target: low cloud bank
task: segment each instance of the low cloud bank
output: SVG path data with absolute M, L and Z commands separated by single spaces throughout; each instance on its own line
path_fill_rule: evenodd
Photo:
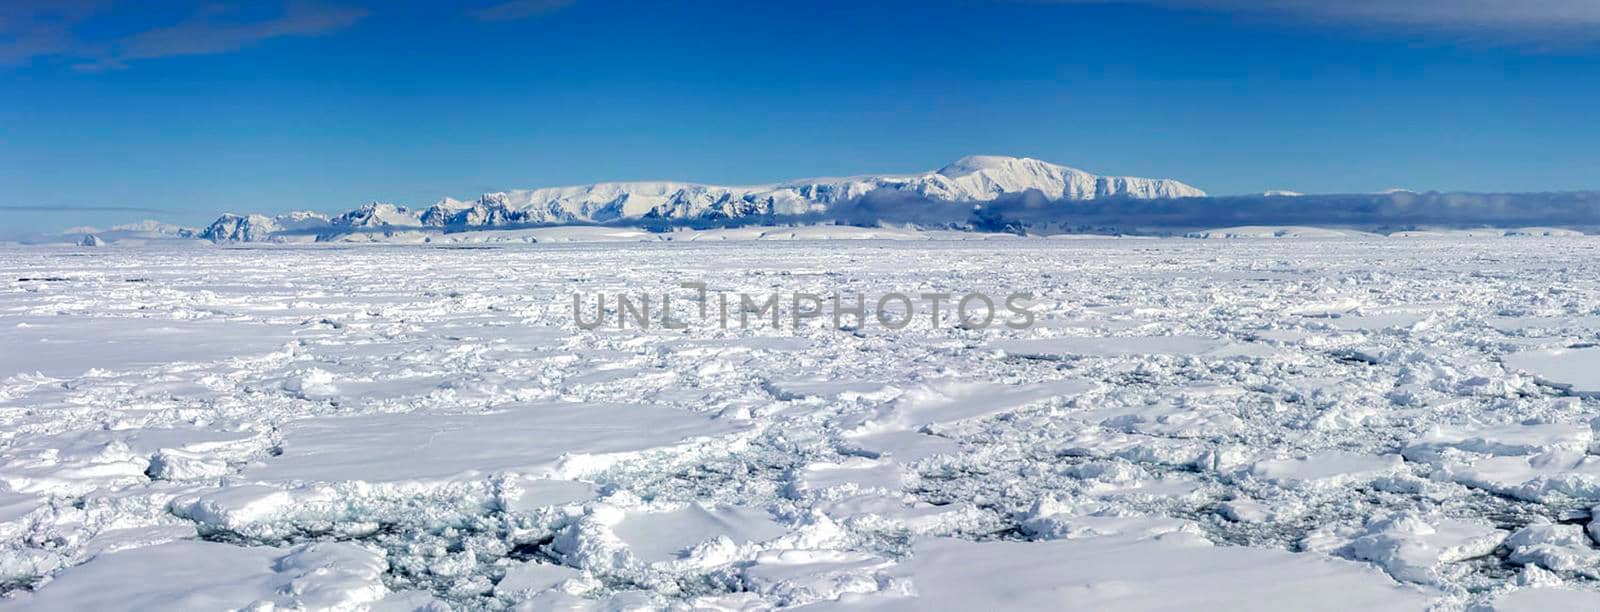
M 646 227 L 716 227 L 795 223 L 832 223 L 861 226 L 896 225 L 1015 232 L 1107 232 L 1169 234 L 1209 228 L 1256 225 L 1337 227 L 1370 231 L 1398 231 L 1417 228 L 1554 227 L 1593 232 L 1600 229 L 1600 192 L 1505 194 L 1428 193 L 1279 196 L 1245 196 L 1148 200 L 1053 201 L 1035 192 L 1007 196 L 981 204 L 938 201 L 897 192 L 879 191 L 855 200 L 836 204 L 826 212 L 799 216 L 764 216 L 703 220 L 643 220 Z

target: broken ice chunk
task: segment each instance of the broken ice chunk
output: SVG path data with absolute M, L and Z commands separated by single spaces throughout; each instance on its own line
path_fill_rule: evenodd
M 1600 592 L 1551 587 L 1517 589 L 1502 596 L 1493 602 L 1493 611 L 1498 612 L 1545 612 L 1559 610 L 1600 610 Z
M 523 562 L 508 568 L 503 578 L 495 586 L 494 592 L 498 596 L 515 599 L 529 597 L 554 588 L 567 580 L 581 575 L 578 570 L 563 566 L 538 562 Z
M 1485 521 L 1477 520 L 1423 517 L 1409 512 L 1373 518 L 1366 526 L 1367 534 L 1356 539 L 1346 547 L 1345 553 L 1354 558 L 1374 562 L 1397 579 L 1426 584 L 1443 584 L 1441 568 L 1445 564 L 1490 554 L 1506 537 L 1506 533 Z
M 1459 450 L 1492 455 L 1529 455 L 1554 448 L 1585 449 L 1594 438 L 1592 428 L 1587 424 L 1523 424 L 1474 428 L 1438 426 L 1408 446 L 1402 453 L 1407 459 L 1417 461 L 1437 460 L 1442 450 L 1451 448 Z
M 1368 480 L 1402 470 L 1402 459 L 1397 455 L 1370 455 L 1340 451 L 1325 451 L 1300 457 L 1257 461 L 1248 471 L 1251 476 L 1269 482 L 1282 485 L 1317 486 L 1321 487 L 1338 486 L 1355 481 Z
M 1595 550 L 1582 527 L 1574 525 L 1535 523 L 1518 530 L 1504 542 L 1511 551 L 1508 561 L 1517 564 L 1534 564 L 1550 570 L 1582 573 L 1592 577 L 1600 577 L 1600 551 Z
M 1528 372 L 1546 384 L 1566 390 L 1574 394 L 1584 396 L 1600 396 L 1600 347 L 1572 349 L 1550 349 L 1519 352 L 1506 357 L 1503 362 L 1509 368 Z
M 648 562 L 668 561 L 677 558 L 691 546 L 722 537 L 726 538 L 737 544 L 769 540 L 784 534 L 786 530 L 764 510 L 731 506 L 708 506 L 696 503 L 679 509 L 665 512 L 642 512 L 630 513 L 612 529 L 632 552 L 635 558 Z
M 1006 413 L 1060 397 L 1080 394 L 1093 388 L 1093 384 L 1078 380 L 1059 380 L 1032 384 L 1012 385 L 982 382 L 945 381 L 911 389 L 848 432 L 852 438 L 881 432 L 915 430 L 926 427 L 958 423 Z
M 1146 355 L 1184 356 L 1203 355 L 1228 348 L 1228 342 L 1222 339 L 1194 336 L 1127 336 L 1123 337 L 1066 337 L 1035 339 L 1011 339 L 992 342 L 989 346 L 1011 356 L 1038 359 L 1061 359 L 1073 357 L 1125 357 Z

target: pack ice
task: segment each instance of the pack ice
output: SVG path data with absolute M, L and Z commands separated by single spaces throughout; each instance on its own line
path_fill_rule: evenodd
M 803 228 L 781 240 L 633 241 L 447 246 L 286 246 L 262 249 L 141 247 L 0 248 L 0 610 L 195 610 L 629 609 L 1538 610 L 1600 607 L 1599 445 L 1600 241 L 1579 236 L 1420 235 L 1397 239 L 1342 232 L 1230 232 L 1207 239 L 883 240 L 889 229 L 826 242 L 827 228 Z M 572 294 L 673 295 L 675 316 L 688 321 L 700 304 L 684 281 L 735 294 L 1032 293 L 1032 328 L 980 327 L 919 316 L 904 330 L 815 320 L 792 326 L 577 327 Z

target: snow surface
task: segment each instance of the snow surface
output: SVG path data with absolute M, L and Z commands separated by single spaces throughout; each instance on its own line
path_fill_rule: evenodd
M 905 240 L 891 229 L 853 241 L 678 239 L 711 232 L 583 242 L 602 228 L 549 228 L 539 243 L 343 247 L 0 249 L 0 563 L 2 609 L 882 609 L 1581 609 L 1600 597 L 1600 467 L 1593 353 L 1600 340 L 1600 239 L 1554 235 L 1489 241 L 1451 236 L 1346 236 L 1289 240 Z M 1036 327 L 980 329 L 918 317 L 903 331 L 861 326 L 581 330 L 572 323 L 572 294 L 673 292 L 676 317 L 698 308 L 684 281 L 747 293 L 1032 292 Z M 352 225 L 398 212 L 376 206 Z

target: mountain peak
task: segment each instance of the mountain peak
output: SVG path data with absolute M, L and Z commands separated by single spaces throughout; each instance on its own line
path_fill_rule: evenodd
M 1077 169 L 1031 158 L 988 155 L 975 155 L 961 158 L 928 176 L 933 182 L 915 190 L 920 194 L 948 200 L 989 200 L 1003 194 L 1036 191 L 1051 199 L 1080 200 L 1123 197 L 1141 199 L 1195 197 L 1205 196 L 1204 191 L 1174 180 L 1097 175 Z
M 1064 167 L 1051 164 L 1033 158 L 989 155 L 971 155 L 959 159 L 938 170 L 937 174 L 953 178 L 985 171 L 1012 170 L 1043 167 L 1060 168 Z

